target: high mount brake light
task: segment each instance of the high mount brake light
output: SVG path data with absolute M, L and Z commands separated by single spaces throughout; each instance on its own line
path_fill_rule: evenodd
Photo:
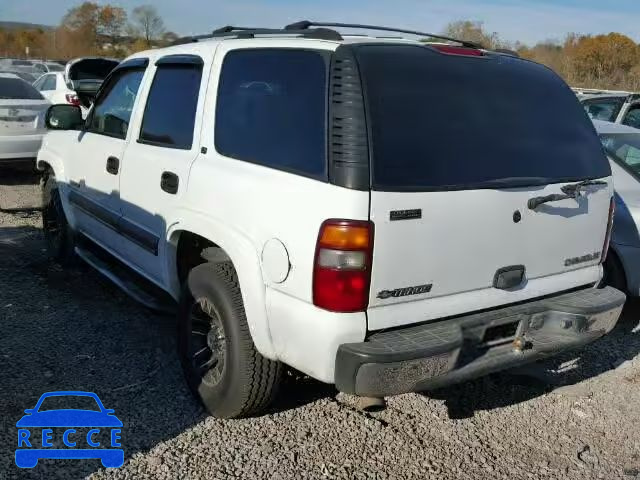
M 373 223 L 366 221 L 342 220 L 331 219 L 324 222 L 321 226 L 316 247 L 313 275 L 313 301 L 315 305 L 323 309 L 341 313 L 362 311 L 366 310 L 368 303 L 372 259 L 373 239 Z
M 432 48 L 442 53 L 450 55 L 469 56 L 473 56 L 480 57 L 485 55 L 482 50 L 466 47 L 462 47 L 450 45 L 431 45 L 431 49 Z
M 615 200 L 613 196 L 610 201 L 610 204 L 608 220 L 606 234 L 604 243 L 601 255 L 601 259 L 600 263 L 604 263 L 607 257 L 608 252 L 612 233 L 613 224 L 615 213 Z

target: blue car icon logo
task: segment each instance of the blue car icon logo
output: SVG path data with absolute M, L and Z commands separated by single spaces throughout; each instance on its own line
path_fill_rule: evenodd
M 114 414 L 114 410 L 106 409 L 95 393 L 78 391 L 46 392 L 40 398 L 34 408 L 25 410 L 25 415 L 15 424 L 18 429 L 18 447 L 15 452 L 15 464 L 21 468 L 34 468 L 40 459 L 99 459 L 105 468 L 117 468 L 124 464 L 124 452 L 120 444 L 122 423 Z M 82 408 L 59 408 L 73 405 Z

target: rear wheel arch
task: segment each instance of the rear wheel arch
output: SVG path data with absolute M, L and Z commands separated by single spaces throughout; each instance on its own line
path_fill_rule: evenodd
M 198 219 L 198 225 L 188 220 L 173 223 L 174 227 L 168 231 L 167 240 L 169 245 L 168 272 L 173 290 L 180 291 L 189 271 L 199 265 L 208 261 L 230 261 L 237 274 L 249 329 L 256 348 L 263 356 L 273 360 L 277 359 L 276 353 L 271 337 L 266 310 L 266 292 L 258 252 L 247 238 L 236 232 L 215 223 Z M 210 259 L 195 258 L 195 251 L 184 246 L 196 239 L 208 252 L 204 255 Z
M 612 286 L 626 292 L 628 289 L 628 281 L 626 268 L 620 256 L 613 245 L 611 245 L 608 252 L 604 267 L 604 282 L 608 285 Z

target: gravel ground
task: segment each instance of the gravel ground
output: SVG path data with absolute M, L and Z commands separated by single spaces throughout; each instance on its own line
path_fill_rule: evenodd
M 578 354 L 567 355 L 523 371 L 499 374 L 429 394 L 412 394 L 391 398 L 385 411 L 369 415 L 355 410 L 352 397 L 337 394 L 332 388 L 305 378 L 289 377 L 271 412 L 259 418 L 225 422 L 208 417 L 191 397 L 183 380 L 175 350 L 173 318 L 155 315 L 136 304 L 86 266 L 65 270 L 50 265 L 45 256 L 39 213 L 20 210 L 37 204 L 37 188 L 24 177 L 0 172 L 0 207 L 18 209 L 11 214 L 0 212 L 0 404 L 3 422 L 0 431 L 0 478 L 90 478 L 98 479 L 183 478 L 358 478 L 633 479 L 640 479 L 640 301 L 629 304 L 616 331 Z M 41 461 L 33 471 L 18 470 L 13 463 L 17 419 L 46 391 L 67 389 L 95 391 L 124 423 L 122 438 L 126 459 L 123 468 L 104 470 L 98 461 Z

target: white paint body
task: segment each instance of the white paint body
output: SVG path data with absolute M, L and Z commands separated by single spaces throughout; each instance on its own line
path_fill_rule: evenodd
M 64 72 L 47 73 L 38 78 L 34 83 L 34 85 L 47 100 L 52 104 L 65 104 L 70 103 L 68 100 L 69 96 L 76 97 L 76 92 L 68 87 L 65 78 Z M 89 110 L 83 106 L 80 107 L 85 117 Z M 46 80 L 51 79 L 51 81 Z
M 426 321 L 522 301 L 598 282 L 602 271 L 597 261 L 565 268 L 564 259 L 600 251 L 603 245 L 612 186 L 599 190 L 579 202 L 565 200 L 532 212 L 526 209 L 527 198 L 560 191 L 556 184 L 544 188 L 420 193 L 394 193 L 357 191 L 222 156 L 215 149 L 213 138 L 219 75 L 226 53 L 241 48 L 301 48 L 334 51 L 340 42 L 292 38 L 255 38 L 204 42 L 139 53 L 133 57 L 149 58 L 149 66 L 139 89 L 126 140 L 82 137 L 78 132 L 52 132 L 46 139 L 38 158 L 52 167 L 60 183 L 83 182 L 117 214 L 161 239 L 157 257 L 73 209 L 65 196 L 62 203 L 73 227 L 81 230 L 121 260 L 178 299 L 180 289 L 176 266 L 176 246 L 181 232 L 192 232 L 208 239 L 226 251 L 238 274 L 249 326 L 256 348 L 267 358 L 278 359 L 322 381 L 333 383 L 336 351 L 341 344 L 364 341 L 368 331 Z M 318 230 L 324 220 L 332 218 L 374 221 L 375 227 L 373 267 L 369 311 L 346 314 L 328 312 L 314 306 L 312 299 L 312 274 Z M 204 62 L 192 150 L 177 150 L 141 144 L 136 141 L 158 57 L 181 53 L 201 56 Z M 496 290 L 491 285 L 497 267 L 526 263 L 529 281 L 514 291 Z M 377 291 L 433 283 L 431 295 L 378 300 Z M 388 222 L 390 210 L 422 208 L 424 217 L 420 221 Z M 170 195 L 159 189 L 161 173 L 169 169 L 181 178 L 177 195 Z M 289 267 L 285 279 L 281 281 L 282 262 L 264 247 L 276 238 L 286 250 Z M 120 175 L 107 177 L 104 164 L 111 154 L 121 159 Z M 516 226 L 511 217 L 518 208 L 522 213 L 522 223 Z M 544 209 L 561 209 L 560 214 L 551 214 Z

